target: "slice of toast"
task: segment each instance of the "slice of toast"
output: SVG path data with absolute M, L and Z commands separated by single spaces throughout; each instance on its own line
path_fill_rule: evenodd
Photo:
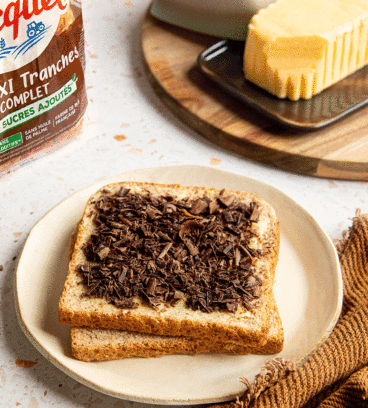
M 257 354 L 275 354 L 282 351 L 284 343 L 284 336 L 281 318 L 280 318 L 275 300 L 273 299 L 271 309 L 270 324 L 270 328 L 267 334 L 267 339 L 265 344 L 257 347 L 251 347 L 237 343 L 230 342 L 226 343 L 215 343 L 209 339 L 202 339 L 186 337 L 163 336 L 109 329 L 98 329 L 71 327 L 71 350 L 74 358 L 84 361 L 102 361 L 135 357 L 154 357 L 172 354 L 183 354 L 220 353 L 242 355 L 250 353 Z M 69 261 L 71 260 L 75 245 L 77 233 L 77 229 L 71 234 L 69 253 Z
M 128 358 L 131 357 L 154 357 L 173 354 L 183 354 L 220 353 L 242 355 L 251 353 L 256 354 L 275 354 L 282 351 L 284 340 L 282 323 L 277 310 L 276 302 L 273 302 L 274 313 L 272 313 L 270 330 L 267 335 L 266 343 L 262 346 L 254 347 L 231 342 L 214 342 L 209 339 L 153 335 L 141 333 L 110 329 L 96 329 L 71 327 L 71 348 L 73 357 L 83 361 L 101 361 Z
M 108 185 L 94 194 L 89 200 L 78 228 L 75 246 L 59 307 L 59 321 L 73 326 L 114 329 L 168 336 L 183 336 L 197 338 L 210 338 L 215 342 L 233 342 L 252 347 L 265 344 L 270 326 L 270 318 L 273 301 L 273 286 L 279 246 L 279 223 L 274 210 L 269 204 L 254 194 L 195 187 L 129 182 Z

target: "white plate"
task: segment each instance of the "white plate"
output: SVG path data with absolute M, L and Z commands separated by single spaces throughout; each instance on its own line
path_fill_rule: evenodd
M 270 185 L 239 175 L 201 166 L 174 166 L 137 170 L 106 180 L 101 181 L 74 194 L 59 204 L 41 219 L 32 230 L 25 244 L 16 272 L 16 302 L 20 325 L 31 342 L 53 364 L 76 380 L 103 393 L 128 400 L 161 404 L 188 404 L 213 403 L 232 399 L 241 394 L 245 386 L 238 380 L 245 376 L 251 381 L 270 356 L 245 356 L 211 355 L 185 356 L 180 355 L 146 359 L 137 358 L 104 362 L 83 362 L 72 359 L 70 351 L 69 328 L 59 323 L 57 319 L 58 301 L 61 294 L 67 270 L 67 260 L 70 235 L 81 217 L 87 200 L 97 189 L 109 183 L 126 180 L 195 185 L 246 191 L 256 193 L 273 205 L 281 222 L 281 238 L 280 257 L 276 273 L 275 295 L 285 331 L 285 348 L 279 355 L 296 362 L 302 360 L 319 344 L 327 338 L 334 326 L 341 311 L 342 299 L 342 280 L 337 253 L 332 242 L 309 213 L 286 195 Z

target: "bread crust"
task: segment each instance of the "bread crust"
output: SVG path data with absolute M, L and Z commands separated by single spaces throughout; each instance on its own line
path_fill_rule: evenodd
M 123 182 L 108 185 L 98 191 L 90 197 L 79 225 L 75 246 L 63 292 L 59 304 L 59 318 L 60 322 L 76 327 L 105 328 L 168 336 L 207 337 L 216 342 L 232 342 L 250 346 L 258 346 L 266 344 L 266 335 L 269 331 L 271 310 L 274 299 L 273 292 L 273 286 L 279 249 L 280 231 L 279 222 L 273 209 L 269 204 L 254 194 L 232 191 L 225 191 L 229 194 L 236 194 L 238 200 L 248 203 L 253 200 L 261 207 L 260 225 L 264 225 L 259 244 L 270 249 L 269 253 L 257 261 L 257 273 L 263 282 L 263 293 L 257 306 L 254 310 L 249 311 L 241 307 L 234 313 L 220 312 L 205 313 L 198 310 L 194 311 L 187 308 L 181 303 L 173 307 L 164 307 L 159 310 L 155 310 L 141 303 L 137 309 L 127 310 L 122 310 L 102 299 L 82 297 L 85 289 L 77 270 L 77 265 L 87 262 L 81 249 L 93 230 L 93 222 L 94 204 L 99 197 L 107 191 L 114 195 L 121 187 L 129 188 L 134 192 L 142 194 L 149 192 L 153 194 L 164 195 L 168 194 L 178 198 L 186 196 L 195 197 L 204 196 L 213 197 L 218 195 L 220 190 L 201 187 L 185 187 L 178 185 L 167 185 L 151 183 Z
M 221 353 L 238 355 L 255 354 L 275 354 L 281 352 L 283 348 L 284 340 L 282 324 L 277 308 L 276 302 L 272 301 L 273 312 L 271 318 L 271 325 L 265 345 L 256 347 L 252 347 L 242 344 L 230 342 L 215 342 L 211 339 L 202 339 L 186 337 L 176 337 L 162 336 L 108 329 L 98 329 L 71 327 L 71 350 L 74 358 L 84 361 L 102 361 L 135 357 L 142 357 L 144 358 L 175 354 L 184 354 L 186 355 L 208 353 Z

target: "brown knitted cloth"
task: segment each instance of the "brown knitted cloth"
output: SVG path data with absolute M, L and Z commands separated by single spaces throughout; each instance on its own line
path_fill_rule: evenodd
M 352 226 L 343 236 L 343 240 L 336 242 L 342 269 L 344 285 L 344 299 L 342 313 L 335 328 L 327 340 L 301 365 L 294 369 L 290 363 L 280 359 L 271 360 L 256 378 L 253 384 L 246 383 L 248 388 L 240 399 L 231 403 L 219 405 L 223 408 L 273 408 L 277 407 L 294 408 L 310 408 L 314 407 L 323 408 L 353 408 L 368 407 L 368 215 L 361 215 L 358 210 Z

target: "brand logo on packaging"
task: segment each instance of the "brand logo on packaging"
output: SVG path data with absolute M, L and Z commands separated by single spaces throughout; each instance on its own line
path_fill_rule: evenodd
M 69 0 L 17 0 L 13 1 L 5 0 L 0 0 L 0 74 L 14 70 L 19 68 L 38 57 L 42 53 L 53 37 L 58 26 L 61 15 L 66 12 L 69 5 Z

